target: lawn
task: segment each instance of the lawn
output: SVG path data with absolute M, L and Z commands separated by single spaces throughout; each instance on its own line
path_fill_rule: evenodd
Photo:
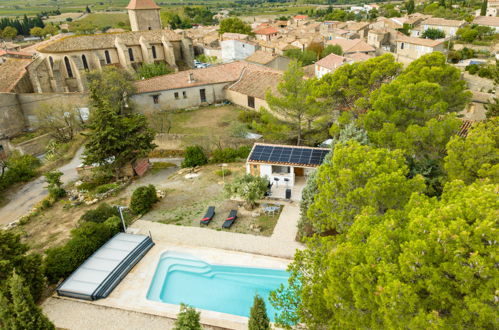
M 76 25 L 89 24 L 96 27 L 97 29 L 101 29 L 105 27 L 122 28 L 128 30 L 130 29 L 129 19 L 127 13 L 123 12 L 124 13 L 93 13 L 89 14 L 83 18 L 71 23 L 70 25 L 70 29 Z

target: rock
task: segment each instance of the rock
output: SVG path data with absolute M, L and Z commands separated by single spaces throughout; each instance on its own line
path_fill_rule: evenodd
M 83 185 L 83 181 L 79 180 L 75 182 L 74 185 L 75 187 L 79 187 L 82 183 Z
M 187 179 L 191 179 L 195 178 L 199 176 L 199 174 L 195 173 L 189 173 L 184 176 L 186 180 Z

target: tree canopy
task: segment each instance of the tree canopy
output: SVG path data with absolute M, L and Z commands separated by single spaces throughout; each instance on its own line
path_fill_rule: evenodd
M 219 34 L 222 34 L 228 32 L 233 33 L 237 33 L 250 35 L 254 35 L 254 34 L 250 25 L 241 20 L 240 18 L 236 17 L 229 17 L 231 18 L 226 18 L 221 21 L 220 23 L 219 30 Z

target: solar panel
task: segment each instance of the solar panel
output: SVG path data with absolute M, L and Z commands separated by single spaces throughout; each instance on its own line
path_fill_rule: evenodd
M 304 165 L 320 165 L 329 150 L 315 149 L 304 147 L 289 147 L 266 145 L 258 145 L 254 147 L 249 159 L 255 161 L 282 163 L 286 163 Z

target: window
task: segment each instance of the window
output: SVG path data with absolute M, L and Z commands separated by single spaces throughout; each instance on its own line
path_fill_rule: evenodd
M 106 50 L 104 53 L 105 55 L 106 64 L 111 64 L 111 60 L 110 56 L 109 51 Z
M 176 92 L 174 94 L 175 99 L 179 99 L 179 94 L 180 93 Z
M 148 27 L 148 30 L 152 30 L 152 27 Z
M 255 108 L 255 98 L 252 96 L 248 96 L 248 107 Z
M 186 91 L 181 92 L 183 93 L 183 98 L 186 99 L 187 98 L 187 94 Z
M 156 49 L 154 45 L 153 45 L 151 49 L 152 51 L 152 55 L 155 60 L 157 57 Z
M 206 90 L 204 89 L 200 89 L 200 101 L 203 102 L 207 102 L 206 95 Z
M 159 102 L 159 96 L 161 95 L 157 94 L 154 94 L 156 95 L 152 95 L 153 102 L 154 104 L 158 104 Z
M 69 57 L 64 57 L 65 66 L 66 66 L 67 75 L 69 78 L 73 78 L 73 74 L 70 62 L 68 58 Z
M 132 48 L 130 48 L 128 49 L 129 57 L 130 61 L 133 62 L 134 60 L 134 56 Z
M 401 43 L 401 49 L 404 49 L 404 43 Z
M 86 71 L 90 70 L 89 69 L 88 63 L 85 55 L 82 55 L 82 60 L 83 66 Z

